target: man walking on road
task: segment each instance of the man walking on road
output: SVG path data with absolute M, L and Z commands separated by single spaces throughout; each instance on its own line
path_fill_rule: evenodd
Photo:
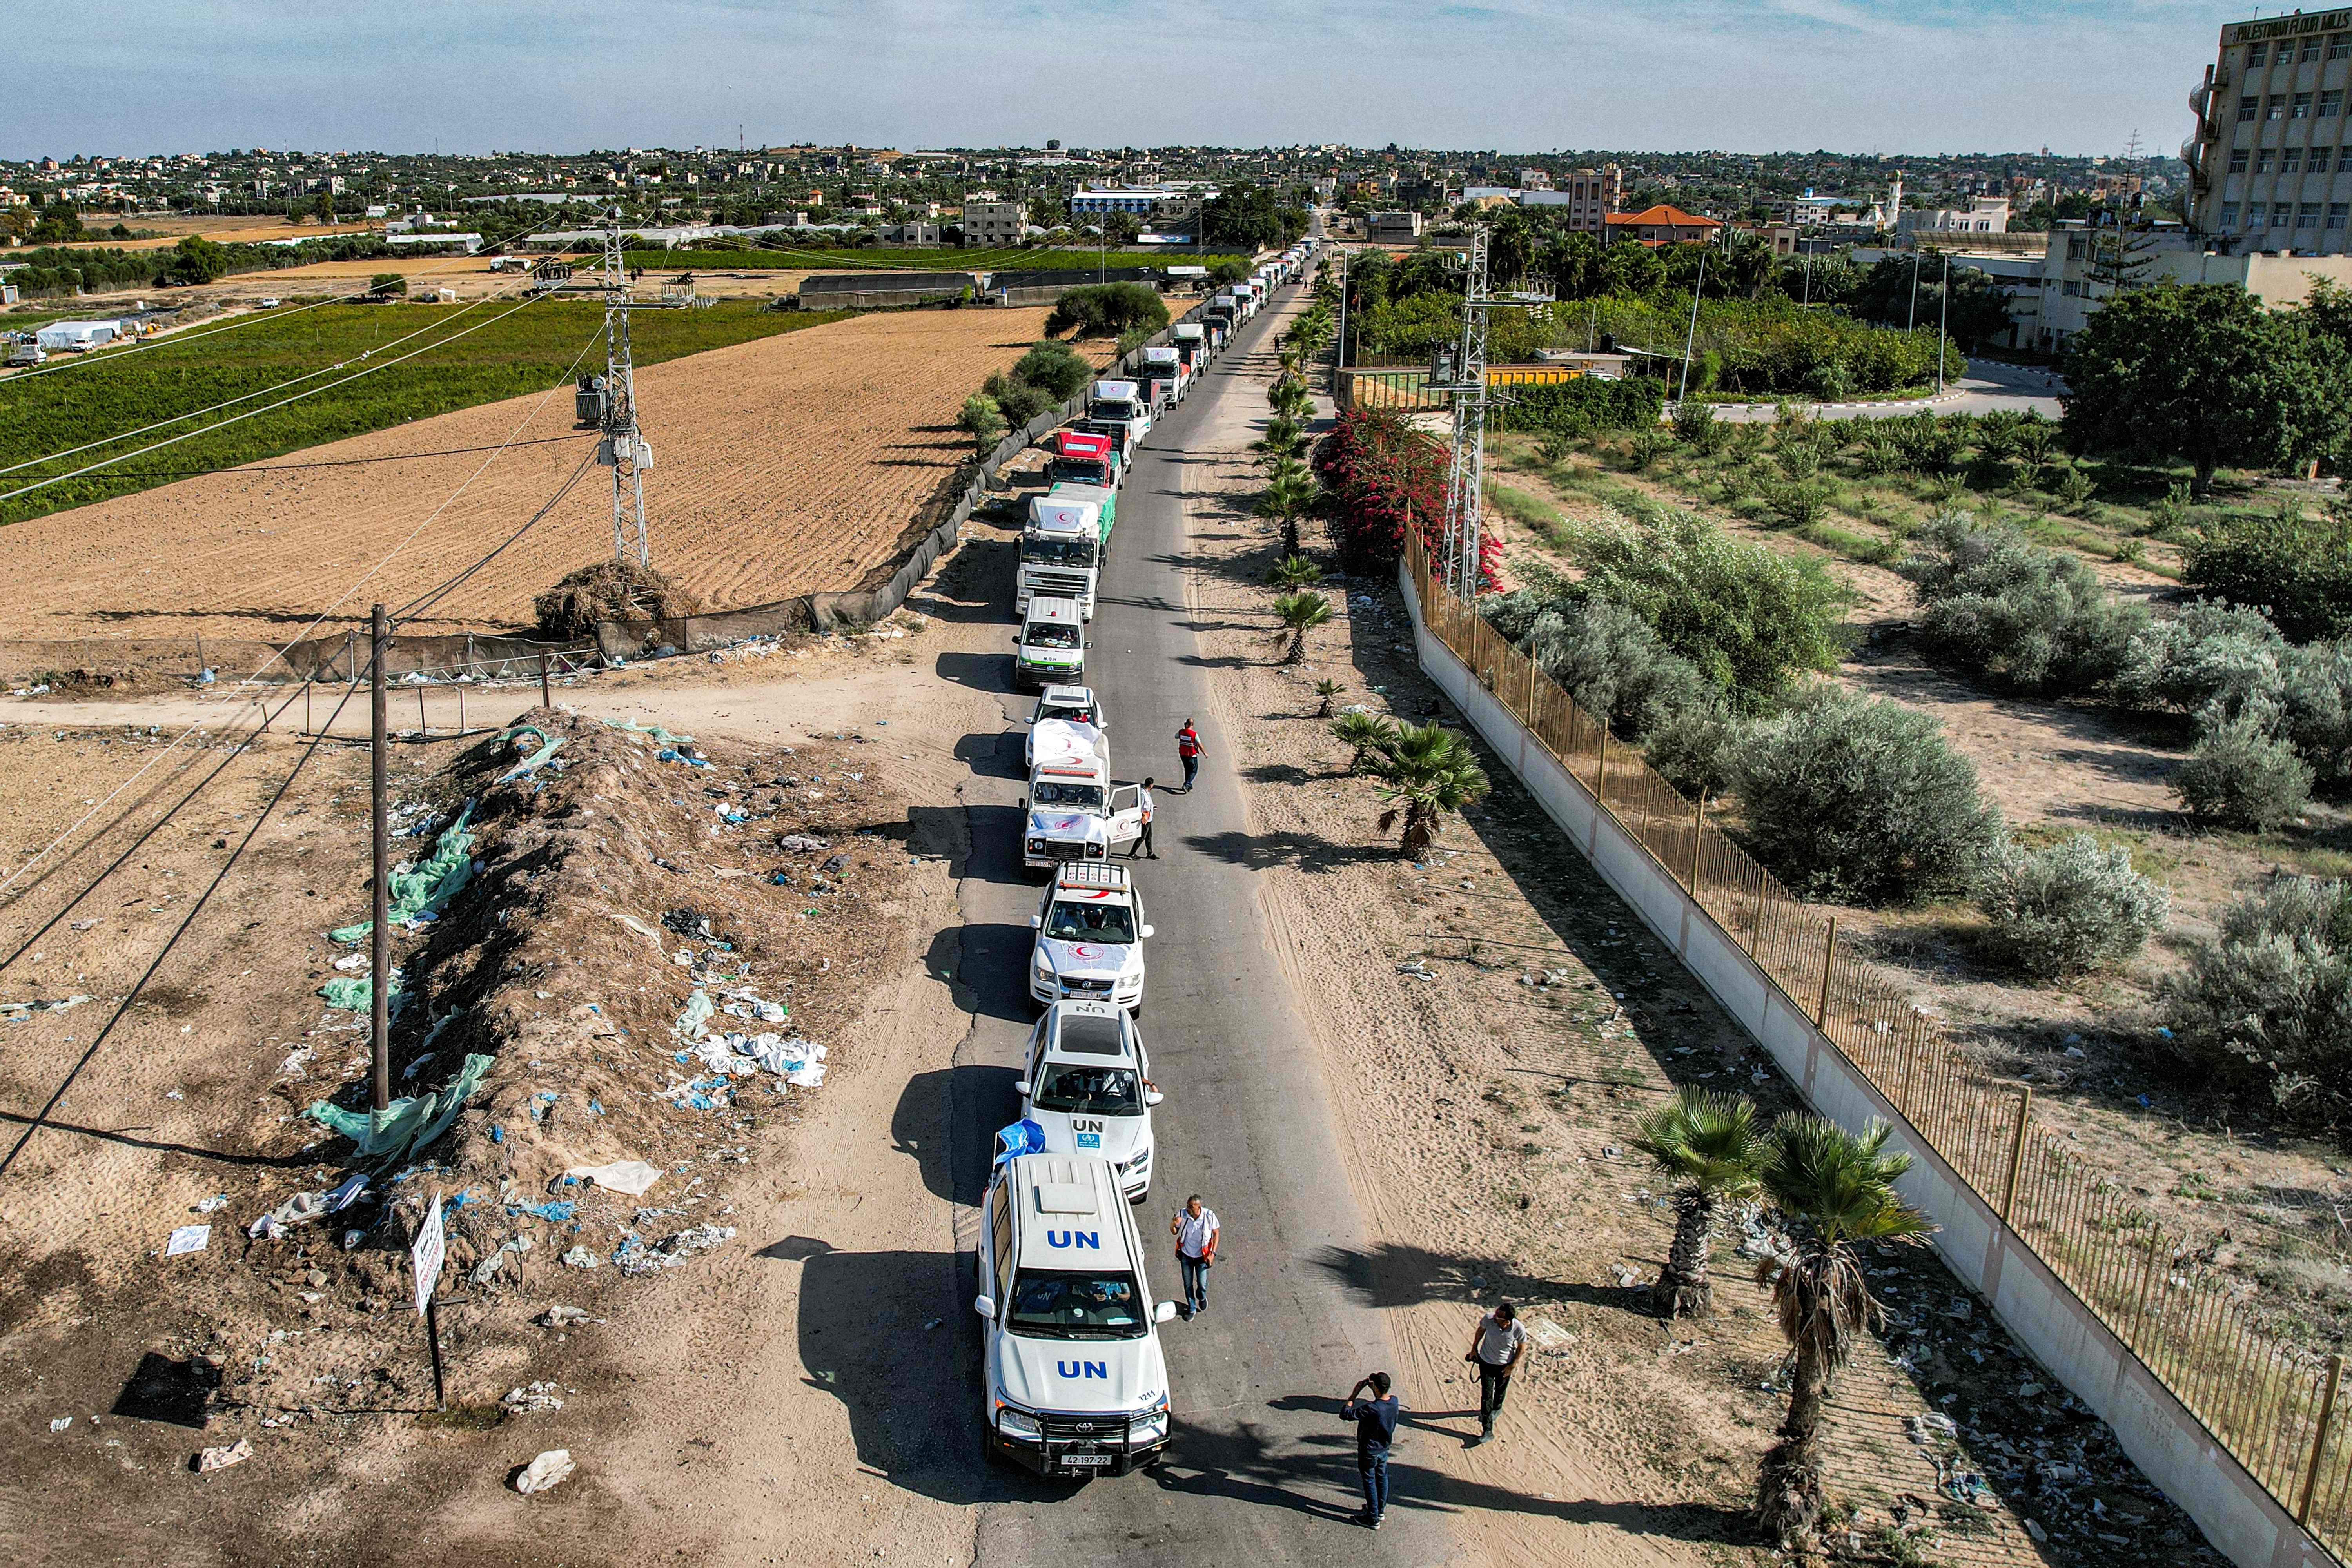
M 1401 1401 L 1391 1394 L 1391 1379 L 1386 1372 L 1375 1372 L 1358 1381 L 1342 1407 L 1341 1418 L 1357 1423 L 1358 1462 L 1365 1498 L 1365 1509 L 1355 1517 L 1357 1521 L 1374 1531 L 1380 1528 L 1389 1499 L 1388 1462 L 1401 1410 Z M 1372 1397 L 1361 1397 L 1369 1387 Z
M 1202 752 L 1202 746 L 1192 720 L 1188 718 L 1175 737 L 1184 773 L 1182 792 L 1189 795 L 1193 787 Z
M 1525 1352 L 1527 1331 L 1517 1322 L 1516 1310 L 1507 1300 L 1480 1318 L 1466 1361 L 1477 1367 L 1480 1380 L 1480 1436 L 1473 1444 L 1494 1438 L 1496 1420 L 1504 1405 L 1511 1375 Z
M 1184 1298 L 1179 1311 L 1187 1321 L 1206 1310 L 1205 1277 L 1213 1264 L 1220 1233 L 1220 1223 L 1214 1212 L 1206 1208 L 1199 1194 L 1189 1195 L 1182 1209 L 1171 1219 L 1171 1233 L 1174 1237 Z
M 1140 837 L 1136 845 L 1130 847 L 1129 858 L 1136 858 L 1139 848 L 1150 858 L 1158 858 L 1152 845 L 1152 826 L 1154 805 L 1151 792 L 1156 780 L 1147 777 L 1140 785 L 1139 800 L 1139 807 Z

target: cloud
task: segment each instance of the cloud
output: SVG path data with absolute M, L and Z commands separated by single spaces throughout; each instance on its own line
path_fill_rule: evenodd
M 102 35 L 70 7 L 23 7 L 11 24 L 17 57 L 43 63 L 16 76 L 0 106 L 0 151 L 14 156 L 275 146 L 467 151 L 698 143 L 807 140 L 885 144 L 1275 142 L 1336 141 L 1515 150 L 1823 147 L 1923 153 L 2033 147 L 2112 153 L 2133 129 L 2159 145 L 2189 129 L 2184 96 L 2211 56 L 2218 23 L 2208 6 L 2115 0 L 1667 0 L 1638 10 L 1599 0 L 1479 3 L 1114 0 L 641 0 L 560 5 L 551 0 L 116 0 Z

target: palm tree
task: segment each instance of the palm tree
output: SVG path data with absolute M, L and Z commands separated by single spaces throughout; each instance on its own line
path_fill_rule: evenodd
M 1408 859 L 1424 855 L 1446 812 L 1457 812 L 1488 794 L 1490 783 L 1467 742 L 1461 734 L 1433 722 L 1423 725 L 1402 724 L 1394 742 L 1381 750 L 1374 761 L 1373 773 L 1383 781 L 1382 798 L 1392 804 L 1379 818 L 1379 829 L 1384 833 L 1402 820 L 1400 851 Z
M 1653 1306 L 1665 1317 L 1710 1315 L 1714 1307 L 1707 1266 L 1714 1235 L 1724 1206 L 1748 1199 L 1758 1192 L 1768 1142 L 1756 1123 L 1757 1109 L 1749 1099 L 1685 1088 L 1643 1119 L 1628 1143 L 1679 1184 L 1675 1195 L 1676 1227 L 1668 1259 L 1653 1289 Z
M 1293 374 L 1286 373 L 1270 385 L 1268 395 L 1269 405 L 1281 416 L 1302 423 L 1312 414 L 1312 397 L 1304 382 Z
M 1278 457 L 1257 507 L 1259 514 L 1277 521 L 1281 526 L 1285 555 L 1296 557 L 1299 552 L 1299 522 L 1321 500 L 1322 492 L 1310 469 L 1293 457 Z
M 1255 445 L 1258 449 L 1269 455 L 1276 462 L 1298 460 L 1305 449 L 1306 444 L 1303 422 L 1277 414 L 1269 420 L 1265 436 Z
M 1277 595 L 1274 601 L 1275 612 L 1292 639 L 1284 662 L 1296 663 L 1302 659 L 1304 639 L 1307 631 L 1329 622 L 1334 616 L 1329 602 L 1322 594 L 1309 591 L 1294 591 Z
M 1790 1113 L 1776 1122 L 1760 1174 L 1764 1191 L 1790 1223 L 1797 1237 L 1793 1255 L 1759 1260 L 1757 1279 L 1769 1289 L 1781 1331 L 1793 1351 L 1789 1412 L 1760 1467 L 1758 1522 L 1785 1544 L 1812 1536 L 1826 1505 L 1822 1441 L 1828 1392 L 1835 1372 L 1851 1355 L 1856 1337 L 1881 1325 L 1885 1311 L 1870 1292 L 1853 1248 L 1860 1241 L 1918 1244 L 1935 1226 L 1896 1194 L 1894 1184 L 1911 1164 L 1910 1155 L 1884 1150 L 1892 1129 L 1875 1121 L 1858 1137 L 1815 1115 Z
M 1318 681 L 1315 688 L 1319 702 L 1316 718 L 1328 719 L 1330 715 L 1331 704 L 1338 696 L 1343 693 L 1344 688 L 1338 680 L 1327 678 Z
M 1269 569 L 1266 577 L 1268 584 L 1280 590 L 1290 591 L 1305 587 L 1319 581 L 1323 575 L 1322 569 L 1303 555 L 1292 554 L 1285 557 Z
M 1402 732 L 1394 720 L 1358 709 L 1339 715 L 1332 722 L 1331 731 L 1335 738 L 1353 749 L 1348 771 L 1352 773 L 1361 769 L 1367 755 L 1385 752 L 1396 742 Z

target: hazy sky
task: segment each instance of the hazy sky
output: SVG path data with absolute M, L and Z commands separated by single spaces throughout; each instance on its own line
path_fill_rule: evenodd
M 2255 14 L 2161 0 L 1560 0 L 1517 5 L 1207 0 L 105 0 L 96 7 L 7 0 L 12 70 L 0 100 L 0 152 L 13 157 L 268 147 L 477 151 L 724 143 L 805 141 L 884 145 L 1205 142 L 1248 145 L 1330 141 L 1528 151 L 1567 147 L 1939 152 L 2032 149 L 2116 153 L 2136 128 L 2150 148 L 2170 152 L 2190 128 L 2185 97 L 2212 57 L 2220 25 Z

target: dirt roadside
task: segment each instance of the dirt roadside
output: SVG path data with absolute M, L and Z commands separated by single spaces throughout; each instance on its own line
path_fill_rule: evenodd
M 79 1561 L 68 1541 L 132 1540 L 168 1524 L 188 1562 L 383 1562 L 426 1542 L 443 1561 L 606 1563 L 969 1561 L 971 1522 L 940 1489 L 891 1485 L 869 1467 L 897 1468 L 844 1405 L 845 1372 L 916 1413 L 940 1397 L 933 1360 L 904 1356 L 877 1373 L 858 1365 L 878 1324 L 918 1346 L 953 1290 L 951 1257 L 908 1244 L 938 1228 L 918 1163 L 928 1135 L 898 1109 L 909 1080 L 947 1062 L 965 1021 L 924 960 L 935 931 L 956 919 L 943 860 L 950 813 L 909 812 L 904 802 L 953 797 L 953 742 L 994 708 L 952 684 L 908 679 L 961 632 L 829 647 L 747 691 L 696 669 L 678 706 L 732 720 L 694 732 L 721 763 L 793 747 L 803 768 L 858 770 L 914 865 L 847 873 L 879 902 L 858 951 L 829 950 L 860 977 L 849 1012 L 793 1006 L 831 1041 L 830 1073 L 796 1110 L 741 1129 L 679 1106 L 704 1205 L 692 1217 L 735 1227 L 738 1236 L 673 1268 L 625 1281 L 563 1269 L 545 1244 L 521 1258 L 526 1283 L 448 1311 L 455 1422 L 416 1415 L 426 1377 L 420 1329 L 385 1279 L 371 1310 L 352 1262 L 327 1239 L 247 1244 L 243 1224 L 278 1197 L 331 1180 L 331 1142 L 289 1113 L 316 1089 L 279 1070 L 290 1045 L 313 1050 L 331 1089 L 349 1052 L 315 1037 L 322 941 L 284 941 L 282 911 L 316 929 L 362 905 L 364 752 L 335 751 L 251 858 L 264 872 L 226 887 L 183 984 L 77 1085 L 59 1115 L 104 1137 L 44 1132 L 0 1190 L 0 1243 L 16 1265 L 0 1329 L 6 1427 L 26 1435 L 0 1470 L 0 1537 L 18 1562 Z M 91 994 L 92 1002 L 10 1023 L 6 1100 L 29 1105 L 185 902 L 177 894 L 292 752 L 280 739 L 236 754 L 215 813 L 191 809 L 138 867 L 146 897 L 89 931 L 47 938 L 6 995 Z M 102 785 L 153 758 L 161 735 L 9 729 L 11 858 L 80 813 Z M 560 932 L 525 1007 L 574 1021 L 572 993 L 605 995 L 625 960 L 587 944 L 573 922 Z M 151 1350 L 171 1368 L 215 1367 L 226 1390 L 189 1424 L 118 1406 Z M 513 1468 L 556 1446 L 572 1449 L 580 1475 L 539 1500 L 506 1489 Z M 334 1357 L 388 1369 L 393 1397 L 297 1387 Z M 216 1476 L 188 1473 L 194 1450 L 245 1436 L 256 1458 Z M 184 1221 L 215 1226 L 205 1253 L 163 1260 L 163 1232 Z M 562 1410 L 500 1416 L 499 1394 L 547 1383 Z M 633 764 L 657 795 L 709 780 L 652 758 Z M 532 1149 L 549 1131 L 495 1089 L 483 1097 Z M 688 870 L 729 856 L 672 829 L 667 858 Z M 632 687 L 570 695 L 641 713 L 663 694 Z M 775 935 L 717 923 L 765 973 Z M 557 1330 L 526 1323 L 551 1305 L 580 1303 L 595 1321 Z M 191 781 L 160 764 L 139 795 L 160 805 Z M 419 780 L 437 774 L 449 746 L 403 749 Z M 799 940 L 772 961 L 814 967 L 828 948 Z M 827 1267 L 834 1254 L 886 1260 L 895 1276 Z M 477 1126 L 463 1146 L 499 1160 Z M 453 1240 L 452 1275 L 477 1257 Z M 56 1532 L 68 1514 L 89 1523 L 70 1539 Z M 648 1238 L 680 1221 L 638 1218 Z M 562 822 L 607 810 L 583 799 Z M 343 1413 L 372 1402 L 409 1414 Z M 230 1204 L 194 1213 L 217 1190 Z
M 1636 1117 L 1678 1083 L 1738 1088 L 1770 1110 L 1795 1105 L 1793 1090 L 1597 879 L 1493 758 L 1496 795 L 1447 829 L 1425 863 L 1401 862 L 1374 825 L 1381 802 L 1318 720 L 1317 679 L 1339 679 L 1349 702 L 1417 721 L 1444 709 L 1412 658 L 1410 626 L 1392 584 L 1347 583 L 1333 624 L 1309 635 L 1304 663 L 1283 667 L 1262 574 L 1276 553 L 1270 527 L 1248 514 L 1261 480 L 1253 456 L 1232 442 L 1190 467 L 1193 610 L 1237 755 L 1223 761 L 1244 779 L 1267 923 L 1309 1009 L 1331 1081 L 1359 1086 L 1343 1122 L 1375 1242 L 1342 1265 L 1369 1300 L 1394 1310 L 1407 1402 L 1431 1415 L 1417 1458 L 1500 1500 L 1467 1521 L 1495 1562 L 1769 1561 L 1744 1522 L 1757 1462 L 1782 1413 L 1781 1345 L 1734 1236 L 1716 1252 L 1717 1319 L 1664 1324 L 1645 1305 L 1672 1226 L 1662 1189 L 1624 1148 Z M 1932 1258 L 1874 1258 L 1874 1282 L 1895 1313 L 1889 1334 L 1864 1349 L 1838 1387 L 1833 1487 L 1857 1509 L 1846 1546 L 1879 1561 L 2210 1563 L 2192 1524 L 2151 1493 L 2083 1407 L 2050 1387 Z M 1504 1444 L 1471 1449 L 1476 1391 L 1460 1364 L 1476 1310 L 1501 1296 L 1558 1331 L 1527 1369 Z

